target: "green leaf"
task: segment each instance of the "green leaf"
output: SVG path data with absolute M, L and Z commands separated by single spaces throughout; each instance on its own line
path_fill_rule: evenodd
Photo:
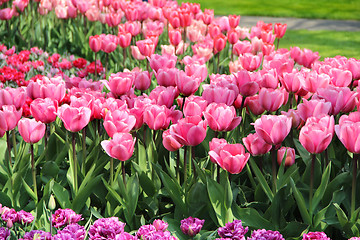
M 80 211 L 85 205 L 88 200 L 89 197 L 93 191 L 93 189 L 98 187 L 100 186 L 98 186 L 102 177 L 102 174 L 101 174 L 93 178 L 89 181 L 87 185 L 80 190 L 79 188 L 79 190 L 73 201 L 72 205 L 72 209 L 76 212 L 80 212 Z
M 294 141 L 295 146 L 297 150 L 300 155 L 301 159 L 306 163 L 310 161 L 311 157 L 310 153 L 303 147 L 298 139 L 293 139 Z
M 24 187 L 26 191 L 29 195 L 34 201 L 37 201 L 37 197 L 34 192 L 28 185 L 22 177 L 22 182 Z
M 328 209 L 331 205 L 330 203 L 329 205 L 319 211 L 314 217 L 313 223 L 314 227 L 314 228 L 318 228 L 317 227 L 322 221 L 323 220 L 325 219 L 325 215 Z
M 303 197 L 299 191 L 296 187 L 294 182 L 292 178 L 290 178 L 290 180 L 291 188 L 292 188 L 295 199 L 298 205 L 299 210 L 303 220 L 305 223 L 311 225 L 311 218 L 307 209 L 304 198 Z
M 280 189 L 286 185 L 289 184 L 290 180 L 293 176 L 298 171 L 298 167 L 294 164 L 286 170 L 285 174 L 278 176 L 277 184 L 277 188 Z
M 52 191 L 54 194 L 54 195 L 61 207 L 61 208 L 65 209 L 66 208 L 70 208 L 71 206 L 70 199 L 69 195 L 68 190 L 63 187 L 58 183 L 54 181 L 54 182 L 53 186 Z
M 4 206 L 8 206 L 8 207 L 12 206 L 11 200 L 9 196 L 7 196 L 9 195 L 3 192 L 0 192 L 0 203 Z
M 125 201 L 124 200 L 126 199 L 124 199 L 111 187 L 103 177 L 102 180 L 105 186 L 109 192 L 112 196 L 113 197 L 122 205 L 125 205 Z
M 272 201 L 274 197 L 273 193 L 270 188 L 268 184 L 265 179 L 265 178 L 256 164 L 252 158 L 250 158 L 249 161 L 250 165 L 256 176 L 261 186 L 265 193 L 268 197 L 270 201 Z
M 233 215 L 231 209 L 226 207 L 226 203 L 227 199 L 224 188 L 223 186 L 212 179 L 211 178 L 207 178 L 207 188 L 210 201 L 213 208 L 215 212 L 218 222 L 220 226 L 224 226 L 227 223 L 232 221 L 233 219 Z
M 341 226 L 343 227 L 348 223 L 348 219 L 346 215 L 339 205 L 336 203 L 332 204 L 334 205 L 338 219 Z
M 312 209 L 310 209 L 310 210 L 313 214 L 317 206 L 322 199 L 323 197 L 329 181 L 331 169 L 331 163 L 330 161 L 328 165 L 326 168 L 324 173 L 323 173 L 320 186 L 319 186 L 314 195 L 312 201 Z
M 137 208 L 139 196 L 139 180 L 136 174 L 129 178 L 126 185 L 127 185 L 126 190 L 126 198 L 125 205 L 126 203 L 125 212 L 125 217 L 126 219 L 128 224 L 132 225 L 132 220 L 134 217 L 136 208 Z M 119 177 L 118 182 L 122 182 Z
M 268 230 L 274 229 L 274 226 L 267 220 L 260 215 L 263 215 L 259 213 L 256 209 L 248 207 L 244 208 L 239 207 L 238 205 L 234 204 L 232 208 L 233 209 L 233 213 L 236 218 L 241 220 L 243 223 L 243 225 L 251 227 L 251 228 L 262 229 L 264 228 Z
M 147 176 L 145 172 L 141 170 L 139 165 L 138 165 L 134 162 L 131 163 L 138 174 L 139 178 L 139 182 L 142 189 L 148 196 L 153 196 L 155 195 L 157 191 L 155 185 L 151 179 Z

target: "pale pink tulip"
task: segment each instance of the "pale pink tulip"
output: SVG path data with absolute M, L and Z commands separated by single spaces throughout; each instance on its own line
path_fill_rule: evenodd
M 55 121 L 57 116 L 58 104 L 58 102 L 49 98 L 45 98 L 45 99 L 38 98 L 33 101 L 32 102 L 30 106 L 30 111 L 32 116 L 38 121 L 40 121 L 44 123 L 50 123 Z
M 44 123 L 36 121 L 35 119 L 23 118 L 19 120 L 18 125 L 18 130 L 24 141 L 28 143 L 32 144 L 36 143 L 41 140 L 45 133 L 45 131 L 46 127 Z
M 128 133 L 115 133 L 112 139 L 108 140 L 101 141 L 101 145 L 107 154 L 111 157 L 117 159 L 121 161 L 125 161 L 129 159 L 132 155 L 134 150 L 134 146 L 136 141 L 136 138 L 133 139 L 132 135 Z
M 204 113 L 203 112 L 205 118 L 207 121 L 209 127 L 213 130 L 218 132 L 227 131 L 231 131 L 240 124 L 241 120 L 241 117 L 236 116 L 236 111 L 234 107 L 232 106 L 227 106 L 226 104 L 222 103 L 212 103 L 210 104 L 209 104 Z
M 86 126 L 87 126 L 90 120 L 91 115 L 91 111 L 90 109 L 86 107 L 82 107 L 78 108 L 72 107 L 66 104 L 65 104 L 58 108 L 58 113 L 57 113 L 59 117 L 63 122 L 65 128 L 69 131 L 73 132 L 77 132 L 81 130 Z
M 265 154 L 271 150 L 272 146 L 264 141 L 257 133 L 253 133 L 255 134 L 249 134 L 246 138 L 245 136 L 242 140 L 246 148 L 252 156 L 264 155 Z
M 108 111 L 105 116 L 104 122 L 103 124 L 106 131 L 110 137 L 113 137 L 115 133 L 126 133 L 130 132 L 136 123 L 136 118 L 132 115 L 129 114 L 128 111 L 122 110 L 115 110 L 113 111 Z

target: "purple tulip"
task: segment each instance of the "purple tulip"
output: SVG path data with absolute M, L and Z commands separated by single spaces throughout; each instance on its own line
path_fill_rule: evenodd
M 191 237 L 192 237 L 198 234 L 200 231 L 203 225 L 205 220 L 201 220 L 197 218 L 190 217 L 187 218 L 182 220 L 181 221 L 181 225 L 180 227 L 183 233 Z

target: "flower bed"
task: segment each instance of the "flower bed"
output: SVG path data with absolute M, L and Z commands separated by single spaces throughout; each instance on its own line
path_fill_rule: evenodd
M 318 53 L 296 47 L 281 49 L 279 44 L 286 31 L 286 24 L 259 23 L 250 29 L 241 28 L 240 16 L 232 15 L 215 19 L 212 10 L 201 10 L 198 4 L 185 3 L 179 6 L 173 1 L 118 1 L 88 2 L 79 0 L 63 2 L 41 2 L 12 1 L 12 7 L 0 9 L 0 19 L 4 20 L 0 30 L 11 32 L 14 37 L 0 46 L 0 136 L 0 199 L 4 228 L 0 232 L 5 237 L 31 239 L 38 237 L 60 239 L 168 239 L 193 237 L 203 239 L 310 239 L 345 239 L 359 235 L 360 224 L 358 163 L 359 143 L 358 80 L 360 76 L 360 61 L 339 56 L 321 61 Z M 34 44 L 52 49 L 56 46 L 76 55 L 48 53 Z M 16 46 L 6 47 L 13 41 L 24 51 L 16 51 Z M 31 30 L 34 23 L 39 23 L 38 29 Z M 30 24 L 25 32 L 22 22 Z

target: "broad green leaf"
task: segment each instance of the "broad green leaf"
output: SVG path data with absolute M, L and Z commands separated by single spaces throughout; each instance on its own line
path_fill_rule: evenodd
M 312 221 L 312 220 L 307 209 L 304 198 L 303 197 L 300 192 L 295 185 L 295 184 L 292 178 L 290 178 L 290 182 L 296 202 L 297 202 L 300 213 L 304 222 L 307 224 L 311 225 Z
M 102 180 L 105 186 L 108 190 L 109 192 L 121 205 L 125 205 L 125 199 L 124 199 L 110 186 L 104 178 L 102 178 Z
M 261 186 L 265 193 L 268 197 L 270 201 L 272 201 L 274 197 L 273 193 L 270 188 L 268 184 L 265 179 L 265 178 L 256 164 L 252 158 L 250 158 L 249 161 L 250 165 L 256 176 Z
M 0 203 L 4 206 L 6 206 L 11 207 L 12 205 L 10 197 L 8 196 L 9 195 L 3 192 L 0 192 Z
M 268 230 L 274 229 L 274 226 L 267 220 L 260 215 L 263 215 L 259 213 L 256 209 L 248 207 L 244 208 L 242 208 L 235 204 L 232 207 L 234 216 L 242 221 L 244 226 L 248 226 L 252 228 L 264 229 L 262 228 L 264 228 Z
M 71 206 L 70 199 L 69 195 L 68 190 L 63 187 L 58 183 L 54 181 L 54 185 L 53 186 L 52 191 L 54 194 L 54 195 L 61 207 L 61 208 L 65 209 L 66 208 L 70 208 Z
M 212 179 L 211 178 L 207 178 L 207 188 L 210 201 L 213 208 L 216 214 L 217 219 L 220 226 L 224 226 L 227 223 L 232 221 L 233 219 L 233 215 L 231 209 L 226 207 L 226 203 L 227 198 L 225 195 L 225 191 L 222 185 L 221 185 Z
M 88 199 L 91 194 L 93 189 L 98 187 L 100 186 L 98 186 L 102 177 L 102 174 L 99 175 L 95 177 L 90 180 L 89 180 L 88 184 L 80 190 L 79 188 L 79 190 L 73 201 L 72 205 L 72 209 L 76 212 L 80 212 L 80 211 L 85 205 Z
M 309 162 L 311 160 L 311 156 L 309 152 L 303 147 L 298 139 L 294 139 L 294 143 L 296 148 L 302 159 L 305 163 Z
M 298 171 L 298 167 L 294 164 L 286 170 L 285 174 L 278 176 L 277 183 L 277 188 L 280 189 L 286 185 L 289 184 L 290 180 L 293 176 Z
M 330 203 L 329 205 L 322 209 L 314 216 L 313 221 L 314 228 L 318 228 L 316 227 L 325 219 L 325 215 L 328 209 L 331 205 Z
M 343 227 L 348 223 L 348 219 L 346 215 L 339 205 L 336 203 L 332 204 L 334 205 L 338 219 L 341 226 Z
M 157 191 L 155 186 L 153 182 L 145 173 L 145 172 L 141 170 L 139 165 L 138 165 L 134 162 L 132 162 L 132 164 L 139 176 L 139 182 L 141 187 L 145 193 L 149 196 L 153 196 L 155 195 Z
M 310 210 L 313 214 L 317 206 L 322 199 L 328 184 L 330 176 L 331 168 L 331 161 L 326 168 L 325 172 L 323 173 L 320 186 L 319 186 L 314 195 L 312 201 L 312 209 L 310 209 Z

